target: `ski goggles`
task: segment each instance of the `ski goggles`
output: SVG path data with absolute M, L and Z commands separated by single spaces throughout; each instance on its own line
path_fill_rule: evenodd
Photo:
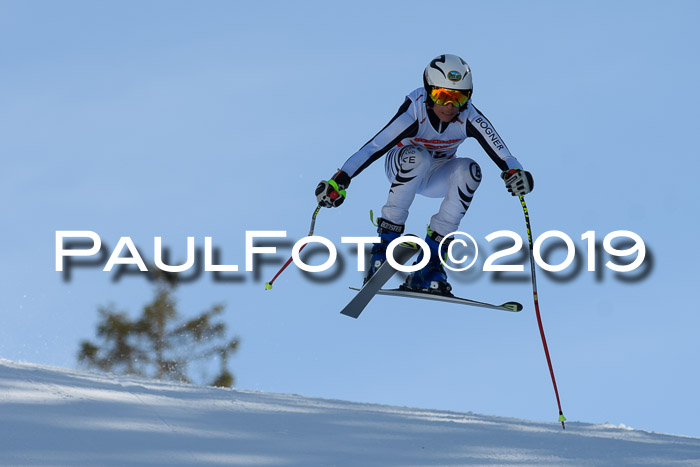
M 456 107 L 461 107 L 467 104 L 472 94 L 472 90 L 460 91 L 437 87 L 433 87 L 430 93 L 430 97 L 435 104 L 442 105 L 446 105 L 451 103 Z

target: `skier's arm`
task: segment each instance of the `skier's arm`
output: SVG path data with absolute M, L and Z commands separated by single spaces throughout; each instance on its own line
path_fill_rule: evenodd
M 468 111 L 466 128 L 467 132 L 467 137 L 474 137 L 493 161 L 503 172 L 512 169 L 524 169 L 519 161 L 512 155 L 500 136 L 491 123 L 477 108 L 470 103 Z
M 476 138 L 484 150 L 498 166 L 502 172 L 501 176 L 505 183 L 507 189 L 514 196 L 523 196 L 531 192 L 534 187 L 534 180 L 531 173 L 524 170 L 520 163 L 510 152 L 507 147 L 490 122 L 477 108 L 470 104 L 467 117 L 467 135 Z
M 358 174 L 403 139 L 417 135 L 418 122 L 415 116 L 415 112 L 412 107 L 413 102 L 407 97 L 396 114 L 385 127 L 345 162 L 341 169 L 329 180 L 320 182 L 315 191 L 319 205 L 326 207 L 339 207 L 343 202 L 346 195 L 345 189 L 349 186 L 351 179 Z
M 411 106 L 416 105 L 407 97 L 396 114 L 384 128 L 379 132 L 346 161 L 340 170 L 348 174 L 350 178 L 355 177 L 372 163 L 381 157 L 399 142 L 402 140 L 416 135 L 418 130 L 418 122 Z

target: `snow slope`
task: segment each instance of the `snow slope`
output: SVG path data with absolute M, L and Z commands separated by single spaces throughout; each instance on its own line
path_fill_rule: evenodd
M 614 426 L 568 423 L 566 432 L 556 423 L 540 423 L 470 414 L 376 405 L 275 394 L 184 385 L 51 368 L 0 360 L 0 465 L 122 466 L 127 465 L 334 466 L 573 465 L 657 465 L 700 466 L 700 439 L 651 433 Z

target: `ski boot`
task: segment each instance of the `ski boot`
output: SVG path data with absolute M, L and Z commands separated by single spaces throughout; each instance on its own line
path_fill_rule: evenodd
M 402 225 L 394 224 L 382 218 L 378 218 L 377 223 L 378 227 L 377 232 L 381 239 L 381 243 L 375 243 L 372 248 L 368 271 L 364 281 L 365 284 L 386 260 L 386 251 L 389 243 L 403 234 L 405 227 Z
M 410 274 L 404 283 L 400 288 L 404 290 L 450 296 L 452 287 L 447 281 L 447 275 L 440 258 L 445 258 L 449 241 L 444 242 L 441 250 L 440 247 L 440 242 L 444 238 L 428 228 L 428 233 L 425 240 L 428 245 L 430 253 L 430 258 L 428 264 L 421 269 Z M 425 255 L 422 250 L 414 264 L 420 263 Z

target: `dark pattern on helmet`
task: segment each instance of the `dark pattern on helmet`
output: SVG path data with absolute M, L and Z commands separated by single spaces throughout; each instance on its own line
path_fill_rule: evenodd
M 439 71 L 446 79 L 447 77 L 442 69 L 437 66 L 437 63 L 445 63 L 446 59 L 445 55 L 440 55 L 440 56 L 436 58 L 431 61 L 429 66 Z

